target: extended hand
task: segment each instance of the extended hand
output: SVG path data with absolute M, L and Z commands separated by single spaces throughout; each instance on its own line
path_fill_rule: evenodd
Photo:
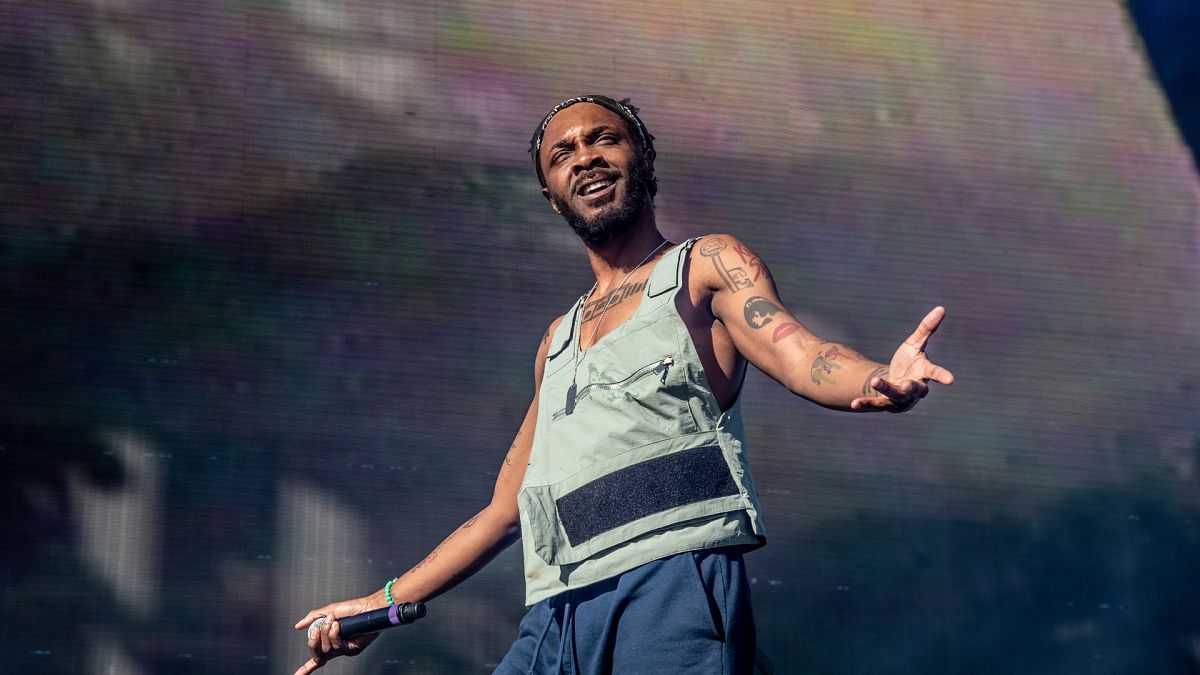
M 353 656 L 358 654 L 377 637 L 378 633 L 364 635 L 348 640 L 343 640 L 339 637 L 340 623 L 335 620 L 368 611 L 376 608 L 367 598 L 335 603 L 311 611 L 294 626 L 298 630 L 305 630 L 315 621 L 323 617 L 327 620 L 309 633 L 307 643 L 312 657 L 296 671 L 294 675 L 307 675 L 319 668 L 332 658 L 344 655 Z
M 945 315 L 945 309 L 939 306 L 935 308 L 922 320 L 914 333 L 902 343 L 893 356 L 887 372 L 873 378 L 869 384 L 879 395 L 857 398 L 850 404 L 853 410 L 901 412 L 908 410 L 928 394 L 929 388 L 927 383 L 931 380 L 947 386 L 954 382 L 954 376 L 950 371 L 931 362 L 925 352 L 925 346 L 930 336 L 935 332 Z

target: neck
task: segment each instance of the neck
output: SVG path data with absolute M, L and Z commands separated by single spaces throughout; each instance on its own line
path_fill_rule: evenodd
M 587 247 L 587 254 L 596 279 L 596 288 L 600 293 L 609 291 L 613 285 L 618 283 L 640 264 L 647 260 L 647 256 L 658 247 L 662 245 L 665 239 L 657 228 L 652 207 L 643 211 L 636 224 L 622 236 L 611 240 L 601 247 Z

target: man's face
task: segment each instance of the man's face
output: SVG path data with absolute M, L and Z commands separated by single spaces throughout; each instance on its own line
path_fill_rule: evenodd
M 587 103 L 578 103 L 563 110 L 553 117 L 544 134 L 539 159 L 547 185 L 543 190 L 556 212 L 563 216 L 580 237 L 590 246 L 601 246 L 629 229 L 637 220 L 648 202 L 647 184 L 652 170 L 650 161 L 642 155 L 623 118 L 603 106 Z

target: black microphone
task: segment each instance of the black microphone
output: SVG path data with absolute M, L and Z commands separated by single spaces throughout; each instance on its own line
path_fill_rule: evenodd
M 426 606 L 420 602 L 414 603 L 403 603 L 362 613 L 338 619 L 340 626 L 339 636 L 344 639 L 349 639 L 361 635 L 376 632 L 393 626 L 409 624 L 426 615 Z M 326 617 L 319 617 L 309 627 L 309 635 L 315 632 L 327 621 Z

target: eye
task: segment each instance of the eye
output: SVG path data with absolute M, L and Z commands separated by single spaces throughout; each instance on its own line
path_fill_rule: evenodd
M 596 143 L 614 143 L 618 141 L 617 135 L 607 132 L 600 135 L 597 139 Z

